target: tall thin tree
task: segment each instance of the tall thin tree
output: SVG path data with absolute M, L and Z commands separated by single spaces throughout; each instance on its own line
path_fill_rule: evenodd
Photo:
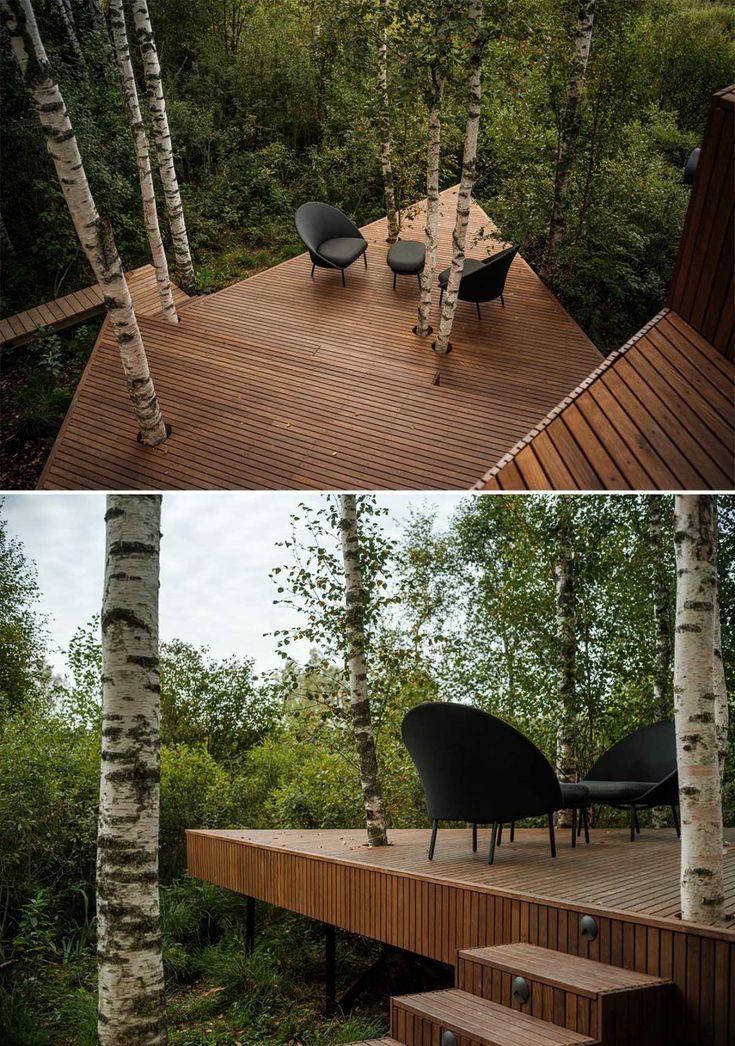
M 387 69 L 388 65 L 388 41 L 389 19 L 388 0 L 380 0 L 379 14 L 378 63 L 378 85 L 379 107 L 378 121 L 380 134 L 381 160 L 388 227 L 388 242 L 392 244 L 398 239 L 400 230 L 396 204 L 395 183 L 392 158 L 390 106 Z
M 118 344 L 123 370 L 142 441 L 149 446 L 156 446 L 166 440 L 167 434 L 149 370 L 142 338 L 110 223 L 99 215 L 88 183 L 78 145 L 58 83 L 55 79 L 42 42 L 30 0 L 0 0 L 0 5 L 9 34 L 12 50 L 43 128 L 48 151 L 54 162 L 60 185 L 81 244 L 103 294 L 108 316 Z
M 109 495 L 107 499 L 105 577 L 101 619 L 103 670 L 102 744 L 97 853 L 98 1042 L 103 1046 L 159 1046 L 167 1041 L 158 877 L 160 760 L 160 705 L 158 615 L 161 495 Z
M 438 354 L 445 354 L 451 350 L 450 338 L 457 304 L 459 288 L 465 257 L 465 248 L 473 188 L 475 183 L 477 163 L 477 148 L 480 118 L 482 62 L 486 43 L 486 33 L 483 26 L 483 0 L 468 0 L 468 37 L 470 46 L 467 113 L 461 178 L 457 201 L 456 217 L 453 235 L 453 253 L 437 338 L 432 347 Z
M 111 31 L 116 60 L 121 80 L 127 116 L 133 136 L 143 207 L 144 221 L 155 272 L 162 312 L 167 319 L 174 324 L 179 323 L 170 281 L 167 261 L 159 225 L 154 184 L 152 174 L 147 136 L 141 113 L 128 39 L 123 0 L 110 0 L 109 5 Z
M 53 0 L 53 5 L 58 13 L 64 28 L 71 47 L 76 57 L 80 62 L 84 63 L 84 59 L 77 33 L 71 5 L 64 0 Z
M 672 640 L 670 583 L 664 547 L 663 517 L 666 498 L 662 495 L 652 494 L 646 497 L 648 533 L 651 558 L 653 607 L 655 642 L 653 670 L 653 715 L 658 720 L 670 719 L 671 714 L 671 664 Z M 652 814 L 654 827 L 664 827 L 668 824 L 667 808 L 655 807 Z
M 681 910 L 683 919 L 711 925 L 724 920 L 724 906 L 721 789 L 715 718 L 714 678 L 714 627 L 716 592 L 716 497 L 703 495 L 677 495 L 675 501 L 674 539 L 677 573 L 674 679 L 674 695 L 681 822 Z
M 450 40 L 450 17 L 453 3 L 443 0 L 438 12 L 431 58 L 429 64 L 429 109 L 427 163 L 427 195 L 425 233 L 426 261 L 421 277 L 421 289 L 415 333 L 420 336 L 427 336 L 432 332 L 429 322 L 437 252 L 438 224 L 440 208 L 439 188 L 440 183 L 441 133 L 441 118 Z
M 365 631 L 365 597 L 360 560 L 359 533 L 356 496 L 352 494 L 339 495 L 340 513 L 340 530 L 345 579 L 345 624 L 350 690 L 352 721 L 356 744 L 367 827 L 368 842 L 370 846 L 382 846 L 388 843 L 384 807 L 379 777 L 375 740 L 372 727 L 369 694 Z
M 133 15 L 136 35 L 141 54 L 147 95 L 152 117 L 159 171 L 164 195 L 176 265 L 177 276 L 182 289 L 188 293 L 196 293 L 197 282 L 190 250 L 181 197 L 176 173 L 161 72 L 156 44 L 150 18 L 147 0 L 132 0 Z
M 591 46 L 595 11 L 595 0 L 578 0 L 577 24 L 572 64 L 566 90 L 566 98 L 560 125 L 554 183 L 554 197 L 540 273 L 543 278 L 548 280 L 553 274 L 556 254 L 563 238 L 566 222 L 567 203 L 571 180 L 572 166 L 581 123 L 581 107 Z
M 574 571 L 574 535 L 572 511 L 573 502 L 569 496 L 560 495 L 556 499 L 556 560 L 555 564 L 556 628 L 559 665 L 557 735 L 557 767 L 560 780 L 567 782 L 574 781 L 577 775 L 576 756 L 576 662 L 577 650 L 576 627 L 576 589 Z M 560 811 L 558 817 L 559 825 L 570 824 L 570 811 Z
M 720 595 L 719 575 L 716 571 L 716 583 L 713 633 L 714 655 L 713 675 L 715 706 L 715 726 L 717 743 L 718 763 L 720 772 L 721 786 L 724 781 L 725 763 L 728 747 L 729 721 L 729 708 L 727 687 L 722 650 Z M 715 543 L 716 565 L 719 561 L 719 522 L 715 511 Z

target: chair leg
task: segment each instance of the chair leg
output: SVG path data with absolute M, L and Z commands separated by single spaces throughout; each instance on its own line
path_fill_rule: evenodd
M 344 287 L 346 286 L 344 269 L 341 270 L 342 286 Z
M 500 295 L 501 303 L 501 304 L 503 308 L 505 307 L 504 302 L 504 297 L 502 293 L 502 291 Z
M 680 824 L 678 812 L 676 805 L 672 805 L 671 809 L 677 836 L 680 838 L 681 833 L 680 828 Z
M 421 288 L 421 275 L 419 274 L 417 274 L 417 280 L 419 288 Z
M 367 258 L 367 254 L 366 250 L 363 254 L 364 264 L 366 271 L 368 267 Z
M 428 855 L 428 860 L 433 860 L 436 842 L 437 833 L 439 821 L 435 819 L 432 825 L 432 830 Z
M 443 299 L 444 289 L 443 287 L 440 287 L 440 298 L 439 305 L 441 309 Z
M 631 804 L 630 811 L 630 841 L 633 842 L 635 841 L 635 808 Z
M 576 848 L 577 838 L 577 830 L 578 812 L 576 807 L 572 807 L 571 814 L 572 814 L 571 837 L 571 844 L 572 848 Z
M 514 842 L 515 836 L 515 820 L 511 821 L 510 830 L 510 843 Z
M 479 302 L 476 302 L 476 308 L 478 320 L 482 320 Z
M 633 806 L 634 817 L 634 821 L 636 834 L 640 834 L 640 826 L 638 812 L 637 808 Z
M 556 847 L 554 823 L 554 813 L 548 813 L 548 822 L 550 849 L 552 858 L 556 858 Z
M 473 852 L 477 853 L 477 823 L 472 823 L 472 846 Z
M 498 824 L 494 821 L 492 825 L 491 838 L 488 859 L 488 864 L 492 865 L 494 861 L 495 849 L 497 838 Z
M 315 268 L 315 264 L 313 262 L 311 269 L 311 277 L 313 280 L 314 276 Z
M 582 818 L 584 827 L 585 839 L 585 843 L 588 845 L 590 841 L 589 826 L 589 818 L 587 805 L 582 808 Z
M 498 830 L 496 844 L 498 846 L 500 846 L 502 841 L 503 825 L 501 821 L 498 825 Z
M 393 289 L 395 292 L 396 288 L 396 275 L 397 275 L 394 271 L 393 276 Z

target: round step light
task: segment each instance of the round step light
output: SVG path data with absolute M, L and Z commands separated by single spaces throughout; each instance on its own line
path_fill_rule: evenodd
M 456 1037 L 453 1032 L 449 1030 L 445 1030 L 442 1034 L 441 1041 L 441 1046 L 457 1046 L 457 1041 Z
M 530 987 L 526 979 L 521 976 L 515 976 L 512 982 L 512 997 L 522 1004 L 526 1004 L 530 997 Z
M 598 935 L 598 927 L 595 919 L 590 915 L 584 915 L 580 921 L 580 931 L 583 938 L 590 942 L 595 940 Z

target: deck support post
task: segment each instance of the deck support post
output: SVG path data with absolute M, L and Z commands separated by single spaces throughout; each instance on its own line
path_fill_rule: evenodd
M 428 860 L 433 860 L 436 842 L 437 833 L 439 824 L 438 820 L 434 819 L 432 825 L 432 830 L 428 855 Z
M 251 957 L 254 951 L 255 931 L 255 898 L 249 895 L 246 900 L 246 921 L 245 948 L 246 956 Z
M 334 925 L 325 924 L 325 1012 L 328 1017 L 333 1016 L 337 1010 L 336 987 L 336 934 Z

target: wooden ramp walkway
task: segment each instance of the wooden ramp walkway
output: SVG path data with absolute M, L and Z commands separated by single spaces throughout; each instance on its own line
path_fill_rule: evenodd
M 177 329 L 154 315 L 140 318 L 152 373 L 172 438 L 155 451 L 141 446 L 121 375 L 116 347 L 106 326 L 93 353 L 40 481 L 44 488 L 467 489 L 602 360 L 598 351 L 522 258 L 516 258 L 508 279 L 505 310 L 497 302 L 484 306 L 480 323 L 471 305 L 460 303 L 452 339 L 455 351 L 440 360 L 411 330 L 416 321 L 417 281 L 401 278 L 394 294 L 387 264 L 386 223 L 383 219 L 362 229 L 369 243 L 367 272 L 358 264 L 347 271 L 347 289 L 342 289 L 339 274 L 323 270 L 311 281 L 308 257 L 304 254 L 212 295 L 191 299 L 181 306 Z M 438 264 L 448 265 L 457 190 L 442 193 Z M 476 204 L 472 209 L 469 240 L 493 228 L 487 216 Z M 404 238 L 422 238 L 423 210 L 420 206 L 403 231 Z M 482 255 L 486 248 L 475 245 L 467 253 Z M 438 294 L 431 321 L 438 323 Z
M 549 857 L 547 831 L 520 828 L 512 845 L 505 837 L 492 866 L 486 864 L 487 831 L 481 833 L 480 852 L 472 854 L 470 830 L 448 829 L 440 832 L 434 861 L 427 859 L 428 830 L 392 830 L 388 848 L 367 848 L 364 831 L 339 830 L 299 831 L 195 830 L 187 832 L 188 871 L 196 877 L 347 930 L 455 966 L 461 983 L 475 983 L 479 972 L 461 968 L 473 959 L 465 950 L 524 943 L 673 982 L 676 988 L 677 1036 L 667 1042 L 723 1046 L 735 1040 L 735 931 L 728 928 L 710 928 L 682 922 L 678 914 L 680 844 L 673 830 L 644 829 L 634 844 L 629 842 L 627 830 L 593 829 L 590 845 L 573 848 L 560 832 L 557 859 Z M 735 906 L 735 846 L 726 853 L 726 901 L 731 912 Z M 591 941 L 581 934 L 582 915 L 593 915 L 598 935 Z M 643 1037 L 615 1039 L 628 1045 L 654 1041 Z M 563 958 L 556 965 L 557 984 L 565 966 Z M 414 1042 L 398 1034 L 399 1042 Z
M 103 295 L 100 286 L 96 284 L 1 320 L 0 321 L 0 346 L 18 346 L 28 343 L 40 329 L 56 331 L 78 324 L 104 313 Z M 154 270 L 150 264 L 125 273 L 137 313 L 141 316 L 153 315 L 160 312 L 159 302 Z M 176 303 L 180 304 L 187 300 L 187 295 L 174 285 L 173 292 Z

